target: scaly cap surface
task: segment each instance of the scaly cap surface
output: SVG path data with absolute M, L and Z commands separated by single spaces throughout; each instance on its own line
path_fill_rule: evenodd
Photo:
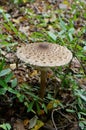
M 26 63 L 39 67 L 52 67 L 61 66 L 69 63 L 72 58 L 72 54 L 70 50 L 69 51 L 66 47 L 56 44 L 48 43 L 44 42 L 46 43 L 32 43 L 27 45 L 27 44 L 19 48 L 18 47 L 17 53 L 17 57 Z

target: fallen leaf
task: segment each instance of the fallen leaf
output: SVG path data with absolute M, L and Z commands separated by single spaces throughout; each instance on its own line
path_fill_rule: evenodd
M 67 5 L 65 4 L 59 4 L 59 8 L 62 9 L 67 9 Z
M 50 22 L 55 22 L 57 18 L 55 13 L 53 11 L 52 13 L 52 17 L 50 18 Z
M 37 121 L 37 122 L 34 128 L 30 129 L 33 130 L 39 130 L 44 124 L 42 121 L 38 120 Z
M 38 113 L 38 115 L 44 115 L 45 111 L 44 113 L 44 110 L 40 110 Z
M 27 126 L 29 122 L 29 119 L 25 119 L 23 122 L 24 126 Z
M 49 110 L 54 108 L 61 102 L 58 100 L 52 100 L 54 101 L 50 101 L 47 106 L 48 111 Z
M 52 70 L 48 70 L 47 75 L 48 78 L 51 78 L 53 75 L 53 71 Z
M 71 68 L 74 73 L 77 73 L 79 70 L 81 66 L 80 63 L 76 57 L 75 57 L 72 59 Z
M 16 63 L 12 63 L 14 64 L 10 64 L 10 68 L 13 70 L 17 69 L 16 68 Z
M 32 77 L 36 76 L 38 72 L 36 71 L 38 70 L 33 70 L 33 71 L 30 75 L 30 77 Z
M 23 27 L 25 26 L 20 26 L 19 31 L 20 31 L 26 35 L 27 37 L 29 34 L 29 26 Z
M 82 79 L 77 79 L 80 86 L 82 88 L 86 90 L 86 78 L 80 78 Z
M 17 119 L 15 123 L 14 122 L 13 130 L 25 130 L 24 125 L 22 120 L 18 119 Z
M 12 19 L 13 22 L 19 24 L 20 23 L 19 19 Z
M 31 119 L 29 122 L 29 129 L 33 128 L 36 124 L 37 122 L 38 117 L 36 115 L 32 118 Z

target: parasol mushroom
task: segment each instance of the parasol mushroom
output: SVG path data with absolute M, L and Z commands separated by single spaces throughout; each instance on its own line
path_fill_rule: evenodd
M 26 63 L 30 63 L 28 64 L 35 66 L 39 68 L 41 72 L 41 85 L 39 93 L 39 95 L 41 98 L 45 98 L 44 97 L 46 86 L 46 75 L 47 71 L 46 73 L 47 68 L 54 67 L 62 66 L 68 63 L 69 63 L 72 58 L 72 54 L 71 51 L 66 48 L 66 47 L 56 44 L 48 43 L 45 42 L 41 43 L 32 43 L 28 45 L 25 45 L 19 48 L 18 47 L 17 53 L 17 57 Z

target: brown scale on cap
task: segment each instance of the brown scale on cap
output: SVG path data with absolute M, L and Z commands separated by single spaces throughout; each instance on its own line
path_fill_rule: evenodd
M 40 43 L 39 46 L 40 49 L 48 49 L 49 45 L 45 43 L 44 44 Z

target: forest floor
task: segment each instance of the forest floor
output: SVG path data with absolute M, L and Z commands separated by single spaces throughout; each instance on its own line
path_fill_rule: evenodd
M 0 2 L 0 88 L 1 86 L 0 95 L 0 128 L 6 130 L 11 130 L 9 129 L 18 130 L 62 130 L 86 130 L 86 0 L 81 1 L 75 0 L 76 1 L 70 0 L 41 0 L 37 0 L 29 2 L 23 1 L 22 3 L 18 3 L 14 4 L 9 1 L 8 2 L 4 0 Z M 68 66 L 52 69 L 47 72 L 47 83 L 46 94 L 44 100 L 45 101 L 41 101 L 39 97 L 37 96 L 40 85 L 40 72 L 35 69 L 31 66 L 25 64 L 17 58 L 16 54 L 16 50 L 21 46 L 25 44 L 33 43 L 38 42 L 45 42 L 49 42 L 56 43 L 61 45 L 66 46 L 71 50 L 73 54 L 73 58 L 71 62 Z

